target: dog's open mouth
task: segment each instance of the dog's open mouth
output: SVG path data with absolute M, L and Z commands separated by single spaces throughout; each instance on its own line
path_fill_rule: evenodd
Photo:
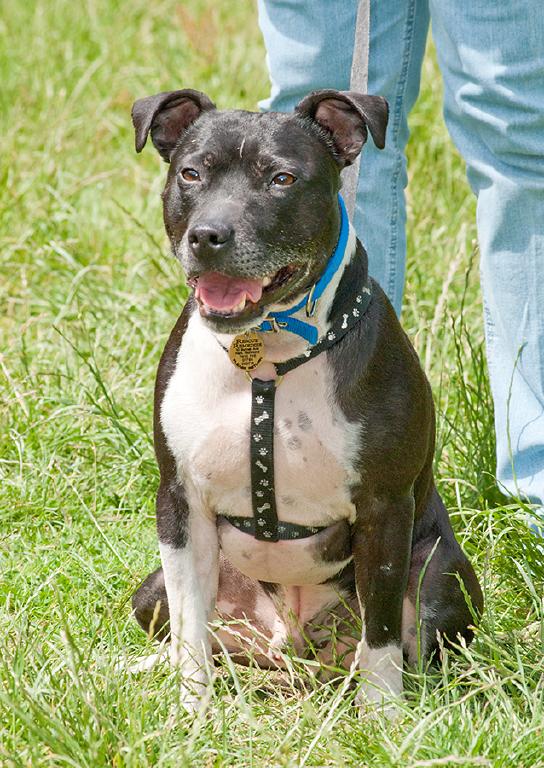
M 218 272 L 208 272 L 192 278 L 187 281 L 194 289 L 196 299 L 199 305 L 201 314 L 226 318 L 237 317 L 244 313 L 250 313 L 259 305 L 267 294 L 273 294 L 290 280 L 297 271 L 296 266 L 288 265 L 269 275 L 259 278 L 249 278 L 229 276 Z

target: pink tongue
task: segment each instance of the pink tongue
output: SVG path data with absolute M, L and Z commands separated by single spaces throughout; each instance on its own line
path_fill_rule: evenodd
M 259 301 L 262 295 L 262 280 L 256 279 L 235 278 L 216 272 L 210 272 L 200 276 L 196 285 L 196 296 L 207 305 L 213 309 L 224 312 L 232 309 L 247 297 L 251 301 L 255 303 Z

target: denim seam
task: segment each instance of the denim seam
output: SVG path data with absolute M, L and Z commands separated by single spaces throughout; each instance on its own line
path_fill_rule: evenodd
M 397 273 L 395 256 L 397 245 L 397 239 L 396 226 L 399 212 L 398 197 L 398 183 L 402 167 L 403 158 L 402 153 L 398 153 L 398 137 L 401 119 L 403 102 L 405 98 L 408 72 L 412 50 L 416 0 L 412 0 L 408 3 L 405 31 L 403 41 L 404 46 L 401 72 L 398 82 L 395 100 L 393 127 L 392 131 L 394 144 L 398 155 L 392 175 L 391 183 L 392 205 L 390 224 L 391 238 L 389 246 L 389 251 L 387 285 L 387 293 L 396 302 L 396 295 L 395 286 Z

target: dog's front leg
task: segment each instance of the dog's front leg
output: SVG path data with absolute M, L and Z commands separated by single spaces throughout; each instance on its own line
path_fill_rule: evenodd
M 170 618 L 171 645 L 170 656 L 172 665 L 180 668 L 182 679 L 182 704 L 190 711 L 196 710 L 209 678 L 208 671 L 211 667 L 211 648 L 208 625 L 216 601 L 219 569 L 217 531 L 213 521 L 187 503 L 185 491 L 179 483 L 168 486 L 161 484 L 157 498 L 157 526 Z
M 388 713 L 392 714 L 391 704 L 402 692 L 402 671 L 403 657 L 401 641 L 402 606 L 409 572 L 414 511 L 414 500 L 411 492 L 377 497 L 356 503 L 357 517 L 354 527 L 352 542 L 357 593 L 360 605 L 363 630 L 360 648 L 359 667 L 364 678 L 361 688 L 361 704 L 366 700 L 373 704 L 388 703 Z

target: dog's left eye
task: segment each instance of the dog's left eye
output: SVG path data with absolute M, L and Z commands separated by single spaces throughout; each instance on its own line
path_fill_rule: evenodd
M 185 181 L 190 182 L 200 181 L 200 174 L 195 169 L 191 168 L 183 168 L 180 173 L 181 176 Z
M 296 181 L 296 177 L 291 174 L 286 172 L 283 172 L 276 175 L 272 180 L 271 184 L 275 186 L 290 186 Z

